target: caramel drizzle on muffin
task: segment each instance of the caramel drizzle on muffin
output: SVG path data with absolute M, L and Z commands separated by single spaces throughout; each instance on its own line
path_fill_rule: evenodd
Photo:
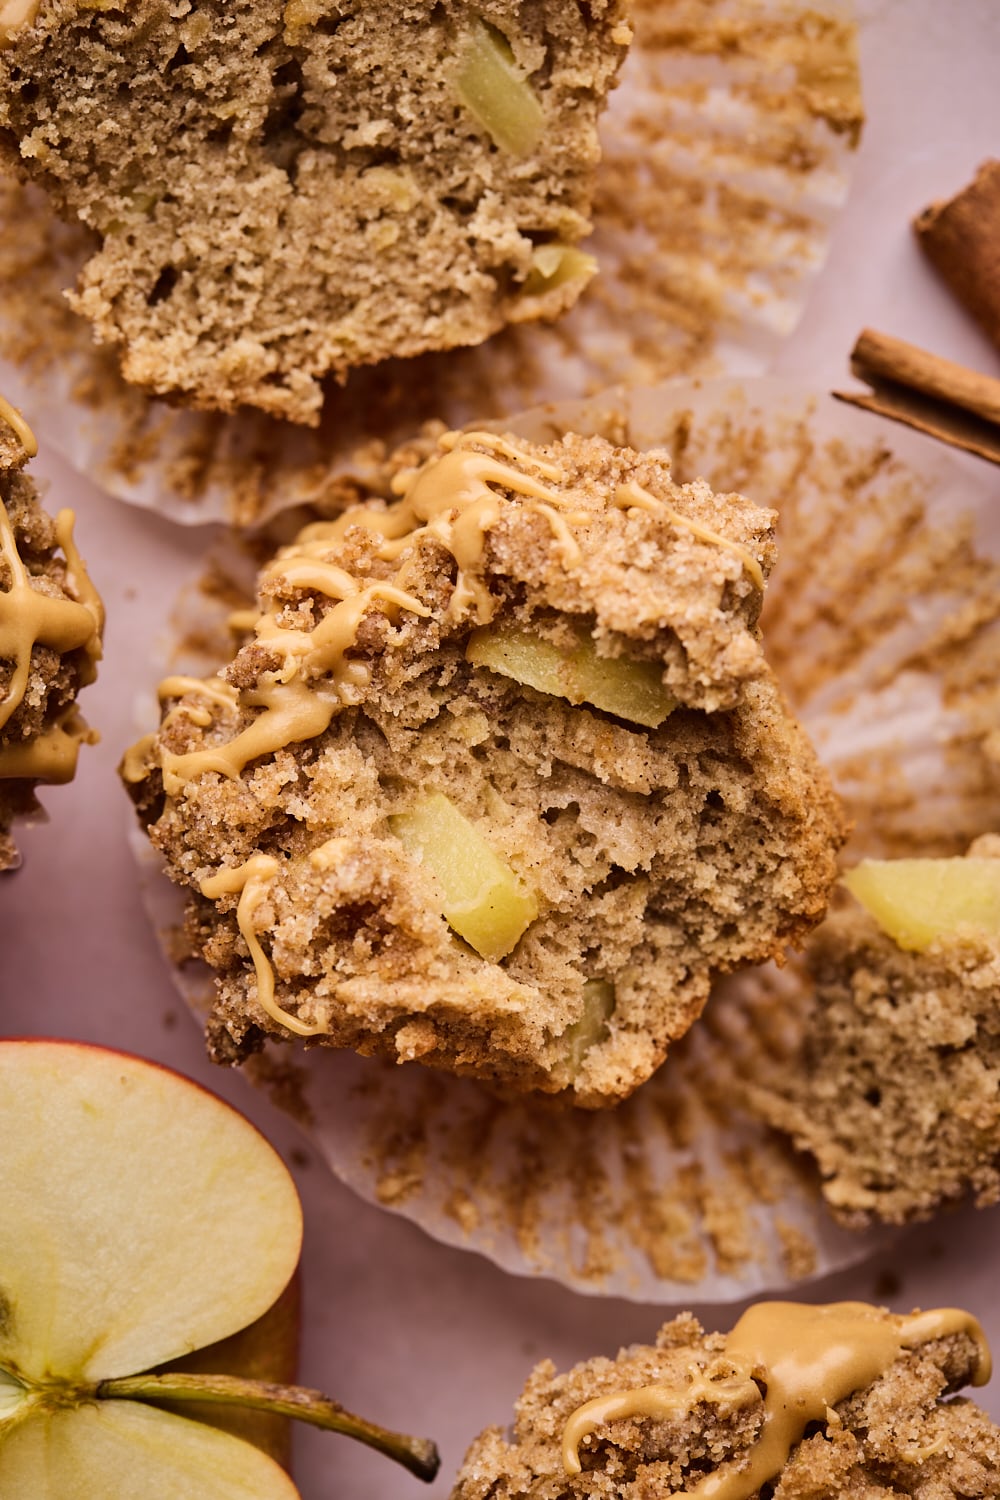
M 777 1301 L 751 1307 L 734 1326 L 717 1361 L 706 1369 L 691 1367 L 687 1386 L 656 1384 L 599 1396 L 576 1409 L 565 1423 L 562 1448 L 563 1466 L 569 1476 L 582 1473 L 579 1446 L 600 1428 L 613 1421 L 637 1416 L 667 1421 L 690 1413 L 700 1402 L 717 1405 L 729 1413 L 763 1404 L 762 1430 L 746 1461 L 734 1460 L 681 1493 L 702 1500 L 745 1500 L 778 1474 L 810 1422 L 824 1420 L 828 1409 L 883 1375 L 904 1350 L 956 1334 L 965 1334 L 976 1344 L 977 1356 L 971 1383 L 985 1385 L 991 1376 L 991 1357 L 981 1325 L 970 1313 L 948 1307 L 900 1317 L 863 1303 L 847 1302 L 819 1306 Z
M 315 591 L 336 602 L 309 631 L 282 624 L 280 605 L 265 609 L 248 621 L 257 643 L 282 660 L 272 681 L 232 695 L 232 704 L 264 710 L 230 741 L 205 749 L 179 754 L 165 749 L 150 735 L 125 756 L 125 779 L 140 781 L 150 752 L 155 753 L 168 795 L 178 794 L 187 780 L 211 770 L 235 779 L 252 759 L 322 734 L 339 708 L 359 700 L 369 679 L 368 668 L 348 657 L 365 614 L 375 602 L 425 618 L 432 612 L 405 588 L 409 553 L 425 538 L 439 542 L 456 560 L 457 576 L 447 612 L 452 620 L 468 615 L 477 626 L 491 621 L 497 602 L 477 576 L 489 530 L 496 525 L 506 501 L 495 485 L 528 501 L 524 509 L 544 517 L 563 556 L 570 560 L 576 545 L 570 528 L 592 518 L 568 509 L 570 500 L 541 481 L 559 482 L 563 477 L 557 466 L 527 454 L 493 433 L 473 432 L 442 437 L 443 456 L 397 476 L 393 487 L 402 500 L 384 510 L 355 506 L 333 521 L 309 525 L 263 572 L 261 581 Z M 748 549 L 683 516 L 636 484 L 620 486 L 614 505 L 649 510 L 706 542 L 737 554 L 758 587 L 764 587 L 761 566 Z M 393 578 L 366 584 L 326 558 L 353 526 L 381 538 L 376 557 L 400 563 Z M 209 679 L 216 697 L 225 687 L 218 679 Z M 535 477 L 505 459 L 533 469 Z
M 374 604 L 427 619 L 433 611 L 405 588 L 415 550 L 426 540 L 440 544 L 453 558 L 458 569 L 446 616 L 482 627 L 493 619 L 498 602 L 478 575 L 489 531 L 497 525 L 511 493 L 525 502 L 524 509 L 545 519 L 564 562 L 570 567 L 580 555 L 572 529 L 591 522 L 592 515 L 572 507 L 572 498 L 551 487 L 566 478 L 560 468 L 489 432 L 446 433 L 439 441 L 444 453 L 418 468 L 400 472 L 392 484 L 399 501 L 382 510 L 356 505 L 334 520 L 308 526 L 261 572 L 261 590 L 309 590 L 335 602 L 309 630 L 284 623 L 280 601 L 254 614 L 240 613 L 233 621 L 282 664 L 251 688 L 237 690 L 222 679 L 166 678 L 159 688 L 161 700 L 191 695 L 227 712 L 247 708 L 263 710 L 231 739 L 202 749 L 178 753 L 164 747 L 161 733 L 178 714 L 205 728 L 215 717 L 209 708 L 186 700 L 167 712 L 159 733 L 147 735 L 126 753 L 121 772 L 127 781 L 142 781 L 151 760 L 161 768 L 165 793 L 177 796 L 191 779 L 211 771 L 235 780 L 250 761 L 323 734 L 338 709 L 361 699 L 370 677 L 369 667 L 349 657 L 364 616 Z M 258 1002 L 273 1019 L 302 1037 L 323 1033 L 329 1027 L 304 1023 L 282 1009 L 275 999 L 274 970 L 256 935 L 254 916 L 281 864 L 273 856 L 255 855 L 238 867 L 224 868 L 200 881 L 201 894 L 212 900 L 238 895 L 236 920 L 255 967 Z M 618 509 L 647 511 L 707 543 L 734 552 L 759 588 L 765 584 L 760 564 L 748 549 L 683 516 L 632 481 L 619 487 L 611 503 Z M 328 558 L 353 527 L 377 537 L 376 559 L 398 565 L 392 578 L 365 583 Z

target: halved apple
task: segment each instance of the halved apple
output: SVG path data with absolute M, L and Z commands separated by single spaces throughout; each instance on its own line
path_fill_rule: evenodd
M 867 859 L 844 875 L 843 882 L 885 932 L 903 949 L 923 951 L 937 939 L 966 934 L 1000 936 L 1000 860 L 976 857 L 891 859 L 887 861 Z
M 295 1500 L 297 1491 L 280 1466 L 252 1444 L 193 1419 L 199 1402 L 231 1404 L 290 1415 L 363 1437 L 429 1477 L 434 1467 L 430 1444 L 358 1431 L 357 1420 L 318 1394 L 237 1377 L 150 1370 L 235 1333 L 262 1315 L 281 1293 L 297 1265 L 303 1224 L 295 1187 L 279 1156 L 247 1120 L 190 1081 L 141 1059 L 77 1043 L 19 1040 L 0 1042 L 0 1427 L 0 1493 L 4 1500 L 101 1500 Z M 183 1400 L 188 1417 L 147 1403 Z
M 654 662 L 621 656 L 599 656 L 593 636 L 580 625 L 573 628 L 574 645 L 565 650 L 534 632 L 510 626 L 484 626 L 472 633 L 465 653 L 469 661 L 545 693 L 564 698 L 574 704 L 587 703 L 612 714 L 648 727 L 659 727 L 676 705 L 676 700 L 663 686 L 660 667 Z
M 538 913 L 537 900 L 506 862 L 500 858 L 477 827 L 443 794 L 435 792 L 420 796 L 407 811 L 389 818 L 390 829 L 436 878 L 443 897 L 442 912 L 448 924 L 482 956 L 494 963 L 511 951 Z

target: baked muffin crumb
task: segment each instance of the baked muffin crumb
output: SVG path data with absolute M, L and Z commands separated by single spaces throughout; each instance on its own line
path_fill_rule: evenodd
M 1000 1201 L 1000 938 L 996 932 L 943 935 L 921 952 L 901 948 L 865 910 L 853 906 L 834 912 L 815 933 L 806 952 L 814 990 L 799 1025 L 800 1041 L 770 1079 L 750 1090 L 753 1108 L 817 1159 L 827 1200 L 838 1219 L 857 1227 L 878 1220 L 895 1223 L 927 1217 L 942 1204 L 972 1193 L 980 1206 Z M 986 834 L 967 851 L 972 859 L 1000 859 L 1000 836 Z
M 712 974 L 764 958 L 801 939 L 822 914 L 844 828 L 828 782 L 766 667 L 756 623 L 773 558 L 772 513 L 698 483 L 674 485 L 666 458 L 575 435 L 544 447 L 478 432 L 445 435 L 424 464 L 397 474 L 395 504 L 374 503 L 307 529 L 261 572 L 258 612 L 239 622 L 250 632 L 221 678 L 164 684 L 162 727 L 127 757 L 125 771 L 143 823 L 188 897 L 192 945 L 217 972 L 218 997 L 209 1031 L 216 1056 L 231 1062 L 273 1034 L 445 1067 L 509 1089 L 561 1093 L 588 1108 L 616 1101 L 646 1079 L 704 1007 Z
M 508 323 L 558 316 L 575 302 L 597 267 L 576 245 L 587 232 L 598 148 L 596 121 L 632 36 L 622 2 L 455 0 L 177 0 L 135 0 L 126 7 L 81 6 L 74 0 L 43 0 L 20 15 L 0 48 L 0 147 L 10 166 L 44 186 L 61 216 L 84 223 L 99 240 L 69 301 L 93 326 L 97 340 L 119 349 L 123 377 L 149 391 L 229 413 L 245 403 L 300 423 L 318 422 L 325 376 L 398 356 L 479 343 Z

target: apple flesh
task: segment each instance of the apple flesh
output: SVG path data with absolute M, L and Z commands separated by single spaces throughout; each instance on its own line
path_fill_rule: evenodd
M 661 669 L 655 662 L 620 656 L 599 656 L 594 638 L 583 627 L 573 626 L 574 646 L 563 649 L 535 633 L 512 626 L 485 626 L 472 633 L 466 651 L 467 660 L 540 691 L 578 704 L 586 703 L 616 716 L 649 727 L 659 727 L 677 704 L 675 698 L 663 687 Z
M 283 1291 L 298 1261 L 303 1223 L 295 1187 L 279 1156 L 247 1120 L 188 1080 L 140 1059 L 80 1044 L 50 1041 L 1 1041 L 0 1046 L 0 1202 L 0 1495 L 5 1500 L 193 1500 L 295 1500 L 296 1490 L 282 1468 L 258 1448 L 200 1421 L 146 1404 L 156 1400 L 233 1401 L 238 1405 L 298 1415 L 334 1430 L 349 1430 L 427 1473 L 434 1467 L 430 1446 L 380 1433 L 314 1393 L 211 1374 L 142 1373 L 233 1335 L 266 1312 Z
M 220 1500 L 298 1500 L 297 1489 L 279 1465 L 250 1444 L 205 1425 L 132 1401 L 103 1401 L 31 1415 L 0 1439 L 0 1492 L 6 1500 L 126 1500 Z
M 159 1364 L 226 1337 L 263 1315 L 284 1289 L 298 1262 L 303 1228 L 295 1185 L 279 1156 L 248 1121 L 213 1096 L 172 1072 L 132 1057 L 72 1043 L 15 1041 L 0 1043 L 0 1130 L 4 1212 L 0 1216 L 0 1297 L 8 1313 L 0 1322 L 0 1367 L 41 1382 L 54 1370 L 64 1377 L 89 1383 Z
M 451 927 L 483 957 L 494 963 L 511 951 L 538 913 L 537 900 L 506 862 L 500 859 L 477 827 L 442 793 L 429 793 L 418 799 L 410 809 L 389 819 L 391 830 L 434 876 L 441 890 L 443 915 Z
M 616 997 L 614 985 L 607 981 L 598 979 L 585 981 L 583 988 L 583 1012 L 580 1019 L 570 1025 L 563 1033 L 561 1039 L 568 1047 L 568 1059 L 574 1075 L 578 1072 L 588 1051 L 606 1036 L 608 1022 L 614 1010 Z
M 1000 859 L 958 857 L 937 859 L 865 860 L 842 877 L 845 885 L 900 948 L 922 952 L 938 939 L 967 936 L 1000 936 Z
M 540 245 L 533 251 L 531 268 L 520 289 L 523 296 L 537 296 L 574 281 L 586 283 L 593 279 L 599 268 L 596 258 L 572 245 L 555 242 L 548 242 Z
M 533 151 L 544 130 L 544 115 L 539 100 L 514 59 L 511 47 L 502 33 L 478 18 L 473 17 L 453 79 L 453 85 L 460 100 L 501 149 L 517 156 L 524 156 Z

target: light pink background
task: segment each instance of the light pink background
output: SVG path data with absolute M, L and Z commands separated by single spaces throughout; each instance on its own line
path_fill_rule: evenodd
M 507 1421 L 513 1400 L 534 1360 L 549 1355 L 560 1365 L 654 1334 L 664 1310 L 577 1296 L 547 1282 L 510 1279 L 477 1256 L 443 1248 L 402 1219 L 364 1205 L 330 1175 L 290 1124 L 242 1081 L 207 1064 L 198 1030 L 178 999 L 139 900 L 135 867 L 126 842 L 127 808 L 114 768 L 134 732 L 135 701 L 151 687 L 149 664 L 178 586 L 190 575 L 205 539 L 111 501 L 44 452 L 34 470 L 51 481 L 51 504 L 76 506 L 80 541 L 110 610 L 101 680 L 86 694 L 86 715 L 102 731 L 102 745 L 84 754 L 77 783 L 44 794 L 55 821 L 23 832 L 24 868 L 0 885 L 1 1029 L 10 1034 L 45 1034 L 88 1039 L 154 1057 L 200 1080 L 246 1111 L 291 1162 L 306 1213 L 304 1346 L 301 1379 L 379 1421 L 435 1436 L 444 1457 L 434 1496 L 445 1496 L 467 1444 L 483 1424 Z M 867 323 L 1000 375 L 1000 359 L 924 266 L 908 232 L 909 217 L 933 197 L 955 191 L 985 156 L 1000 151 L 1000 5 L 990 0 L 866 0 L 862 41 L 868 123 L 848 205 L 835 230 L 829 261 L 776 370 L 819 385 L 844 383 L 848 351 L 858 330 Z M 1000 1352 L 999 1211 L 966 1210 L 904 1234 L 881 1259 L 802 1291 L 809 1299 L 880 1298 L 879 1275 L 889 1265 L 902 1280 L 896 1308 L 959 1302 L 981 1317 Z M 417 1482 L 347 1441 L 306 1432 L 299 1438 L 297 1476 L 304 1500 L 384 1500 L 422 1492 Z M 727 1327 L 741 1309 L 715 1306 L 702 1310 L 709 1327 Z M 1000 1420 L 1000 1380 L 979 1397 Z

